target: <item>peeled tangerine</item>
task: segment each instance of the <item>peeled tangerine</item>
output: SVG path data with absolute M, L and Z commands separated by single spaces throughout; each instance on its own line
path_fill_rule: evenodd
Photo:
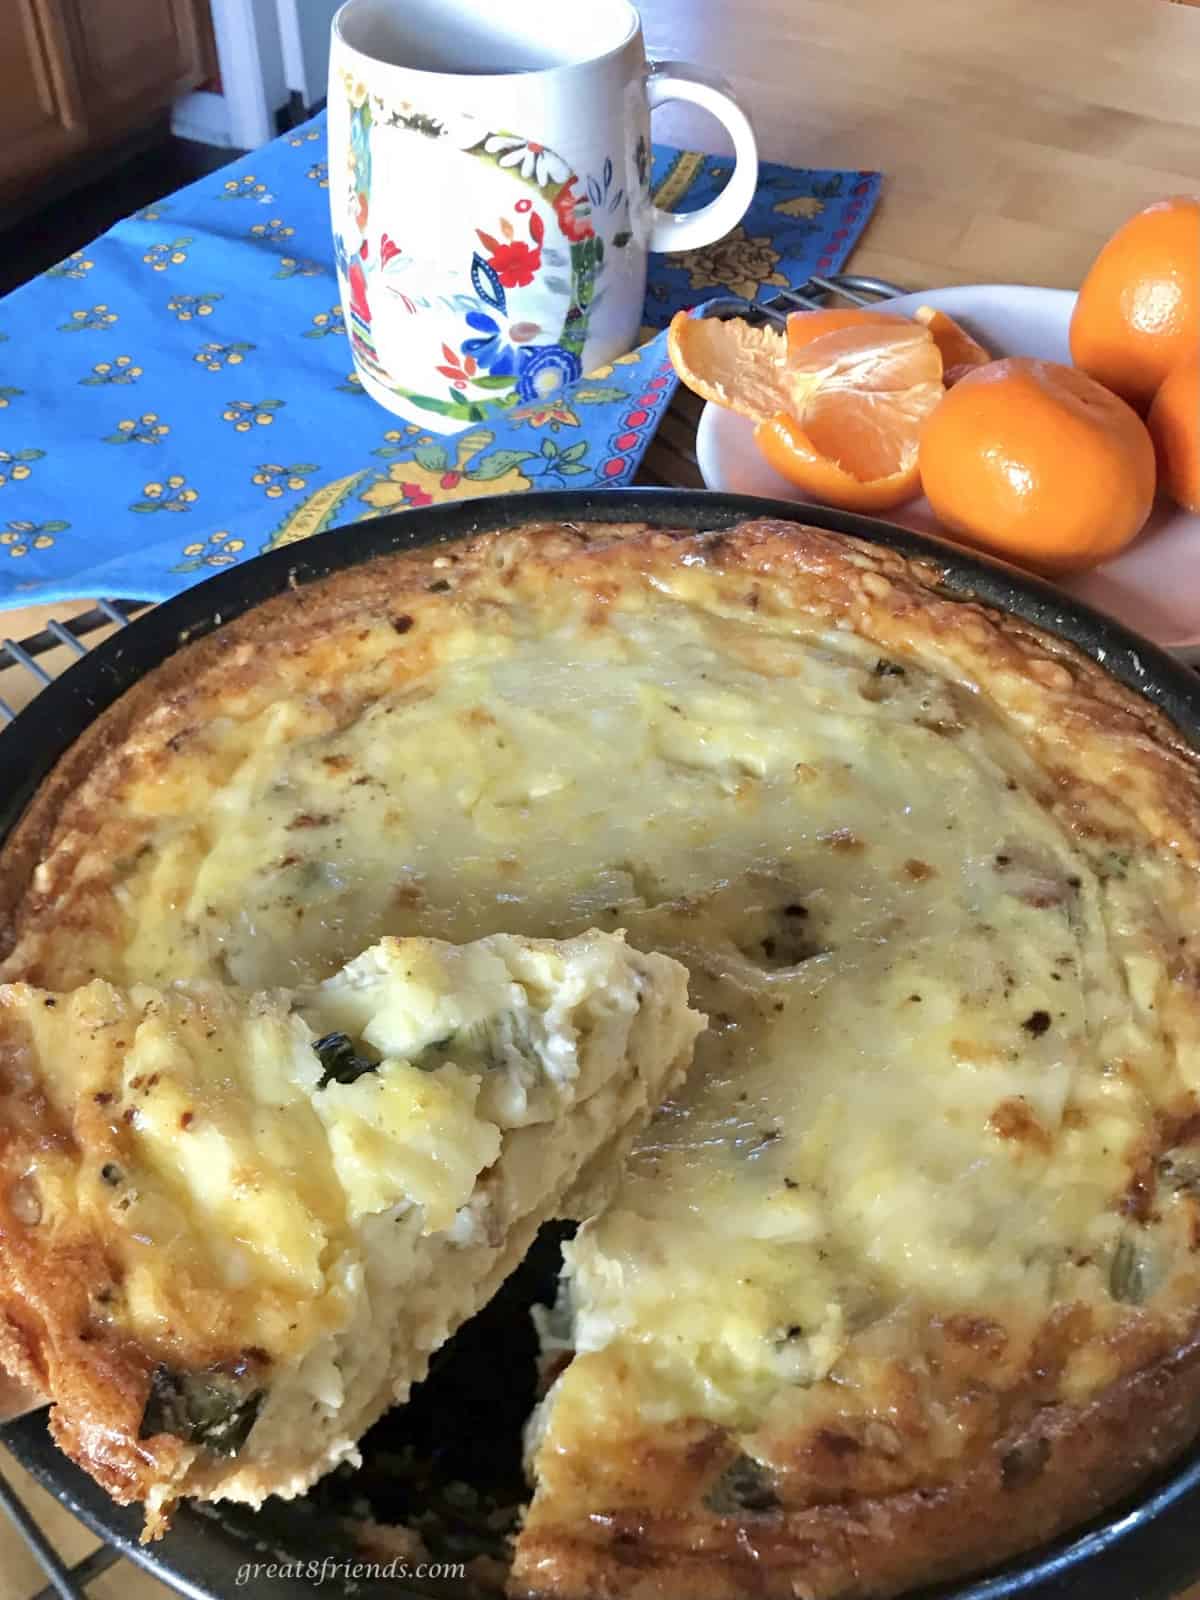
M 920 492 L 916 436 L 943 396 L 941 353 L 928 327 L 887 313 L 834 311 L 796 314 L 785 333 L 736 320 L 694 319 L 681 312 L 672 320 L 668 352 L 681 379 L 700 396 L 738 412 L 756 423 L 755 441 L 771 465 L 791 482 L 822 501 L 851 510 L 887 510 Z
M 934 512 L 947 531 L 992 553 L 1051 574 L 1080 570 L 1110 558 L 1135 538 L 1147 519 L 1156 489 L 1155 453 L 1148 429 L 1128 404 L 1076 368 L 1029 358 L 1010 358 L 979 367 L 952 387 L 921 433 L 919 461 L 922 484 Z

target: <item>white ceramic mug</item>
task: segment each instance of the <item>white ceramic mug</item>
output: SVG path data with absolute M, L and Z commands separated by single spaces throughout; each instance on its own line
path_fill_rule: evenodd
M 450 432 L 517 400 L 539 400 L 632 347 L 642 321 L 648 250 L 684 250 L 719 239 L 743 217 L 757 184 L 756 142 L 746 117 L 725 89 L 701 70 L 679 62 L 647 65 L 639 16 L 628 0 L 348 0 L 334 17 L 328 102 L 329 188 L 339 282 L 356 365 L 365 389 L 390 411 L 435 430 Z M 693 214 L 662 213 L 650 201 L 650 110 L 666 100 L 688 100 L 717 116 L 732 136 L 737 160 L 725 190 Z

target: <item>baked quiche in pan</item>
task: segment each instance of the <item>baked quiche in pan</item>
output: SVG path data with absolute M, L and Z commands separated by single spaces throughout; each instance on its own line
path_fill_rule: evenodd
M 128 1059 L 104 1067 L 123 1084 L 132 1133 L 86 1104 L 94 1056 L 66 1064 L 36 1017 L 34 990 L 86 1006 L 216 1008 L 241 1038 L 256 1006 L 278 1027 L 325 1027 L 323 993 L 363 951 L 425 941 L 625 939 L 688 968 L 691 1004 L 708 1018 L 690 1069 L 621 1158 L 599 1156 L 564 1209 L 586 1220 L 568 1249 L 557 1304 L 540 1313 L 548 1393 L 527 1428 L 533 1499 L 516 1545 L 510 1593 L 564 1600 L 869 1600 L 987 1566 L 1083 1520 L 1121 1496 L 1200 1434 L 1200 766 L 1166 719 L 1069 646 L 1017 619 L 941 594 L 934 566 L 793 523 L 755 520 L 713 535 L 622 525 L 539 524 L 375 560 L 264 604 L 165 662 L 98 720 L 45 784 L 0 857 L 5 993 L 26 1043 L 6 1048 L 0 1230 L 4 1357 L 51 1393 L 61 1443 L 116 1494 L 161 1505 L 199 1485 L 290 1491 L 312 1476 L 312 1427 L 329 1398 L 270 1383 L 292 1355 L 263 1352 L 247 1321 L 174 1296 L 180 1249 L 166 1232 L 132 1246 L 93 1166 L 110 1141 L 145 1139 Z M 275 1183 L 269 1096 L 228 1180 L 191 1187 L 232 1309 L 243 1242 L 230 1234 L 232 1186 Z M 424 1148 L 462 1173 L 429 1285 L 453 1294 L 461 1199 L 489 1170 L 436 1136 Z M 216 1372 L 261 1408 L 206 1443 L 185 1398 Z M 384 1190 L 400 1170 L 378 1155 L 360 1161 L 335 1226 L 350 1227 L 355 1185 Z M 164 1187 L 183 1182 L 182 1136 L 144 1153 Z M 263 1212 L 257 1240 L 285 1273 L 287 1228 Z M 205 1116 L 249 1091 L 214 1074 Z M 677 994 L 662 1026 L 681 1044 L 694 1029 Z M 492 1094 L 487 1052 L 470 1068 L 480 1101 Z M 367 1036 L 333 1017 L 353 1058 Z M 51 1274 L 59 1238 L 81 1265 Z

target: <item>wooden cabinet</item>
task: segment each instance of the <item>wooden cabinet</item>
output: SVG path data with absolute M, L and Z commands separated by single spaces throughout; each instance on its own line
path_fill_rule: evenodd
M 19 181 L 23 174 L 48 170 L 63 161 L 86 143 L 83 113 L 63 19 L 55 0 L 19 0 L 0 8 L 0 192 Z
M 158 110 L 164 102 L 200 82 L 201 61 L 197 15 L 193 0 L 78 0 L 71 13 L 73 51 L 83 100 L 89 119 L 99 122 L 125 121 L 148 103 Z
M 211 25 L 206 0 L 0 0 L 0 224 L 8 203 L 36 200 L 39 187 L 68 177 L 75 168 L 155 122 L 175 98 L 200 84 L 212 71 Z

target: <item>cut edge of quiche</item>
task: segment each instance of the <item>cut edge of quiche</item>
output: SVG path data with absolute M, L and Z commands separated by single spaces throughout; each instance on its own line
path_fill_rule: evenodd
M 461 947 L 422 938 L 382 940 L 326 981 L 299 990 L 252 994 L 204 981 L 121 989 L 99 980 L 62 995 L 18 983 L 0 987 L 0 1289 L 0 1362 L 53 1398 L 51 1426 L 58 1443 L 120 1501 L 145 1501 L 147 1538 L 159 1535 L 181 1496 L 260 1503 L 269 1494 L 296 1496 L 341 1461 L 357 1461 L 357 1439 L 424 1374 L 432 1353 L 499 1288 L 546 1220 L 580 1215 L 571 1190 L 595 1203 L 594 1172 L 615 1169 L 636 1130 L 686 1069 L 704 1018 L 687 1007 L 687 970 L 669 958 L 630 949 L 619 935 L 591 932 L 562 942 L 495 935 Z

